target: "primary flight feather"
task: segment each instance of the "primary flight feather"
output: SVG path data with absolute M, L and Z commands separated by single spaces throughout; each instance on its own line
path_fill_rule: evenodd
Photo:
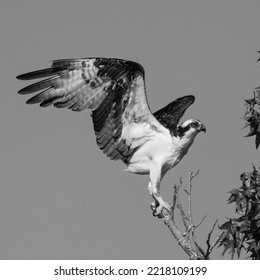
M 155 215 L 160 217 L 163 210 L 170 211 L 170 206 L 162 198 L 160 194 L 160 182 L 167 171 L 175 166 L 187 152 L 195 137 L 201 131 L 206 131 L 205 127 L 200 121 L 192 119 L 179 124 L 181 118 L 186 110 L 194 101 L 195 97 L 190 95 L 179 98 L 153 114 L 149 108 L 146 97 L 143 67 L 139 64 L 128 60 L 105 58 L 85 58 L 81 59 L 70 59 L 54 60 L 50 68 L 19 75 L 17 79 L 26 80 L 46 78 L 22 89 L 17 93 L 24 94 L 38 93 L 27 101 L 28 104 L 40 103 L 42 107 L 53 105 L 58 108 L 68 108 L 74 111 L 92 110 L 92 117 L 98 147 L 111 159 L 123 161 L 127 166 L 126 170 L 138 174 L 150 174 L 148 189 L 155 201 L 152 206 Z

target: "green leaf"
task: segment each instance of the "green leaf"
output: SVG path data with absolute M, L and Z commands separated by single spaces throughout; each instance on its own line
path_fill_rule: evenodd
M 230 229 L 232 226 L 231 222 L 229 221 L 227 222 L 226 222 L 219 227 L 219 229 L 230 231 Z
M 254 188 L 250 188 L 246 190 L 245 189 L 244 194 L 245 196 L 250 198 L 251 197 L 256 193 L 256 190 Z
M 257 196 L 260 200 L 260 188 L 258 188 L 257 192 Z
M 256 101 L 259 106 L 260 100 L 260 87 L 259 87 L 255 89 L 256 94 L 257 92 Z
M 260 226 L 260 221 L 259 219 L 256 223 L 256 227 L 259 228 Z
M 253 107 L 256 103 L 255 98 L 251 98 L 253 99 L 245 99 L 245 102 L 251 106 L 249 107 Z
M 258 204 L 257 204 L 254 211 L 253 219 L 256 220 L 260 219 L 260 205 Z
M 224 248 L 224 250 L 222 254 L 223 255 L 225 254 L 227 250 L 231 250 L 229 252 L 231 255 L 231 259 L 235 258 L 234 257 L 235 248 L 235 244 L 234 242 L 230 240 L 229 243 L 228 241 Z
M 234 195 L 239 194 L 239 190 L 237 189 L 233 189 L 230 191 L 227 192 L 230 193 Z
M 227 201 L 228 204 L 230 204 L 236 201 L 237 199 L 237 195 L 233 194 L 232 194 Z
M 258 127 L 256 127 L 254 123 L 251 123 L 250 126 L 250 130 L 248 134 L 243 137 L 250 137 L 256 135 Z
M 260 213 L 257 214 L 257 215 L 252 218 L 255 220 L 256 220 L 260 219 Z

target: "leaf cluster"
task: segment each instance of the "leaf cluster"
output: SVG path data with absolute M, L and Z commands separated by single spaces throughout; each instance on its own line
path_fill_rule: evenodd
M 244 137 L 247 137 L 256 136 L 255 141 L 256 149 L 259 147 L 260 143 L 260 87 L 258 87 L 253 91 L 254 97 L 251 99 L 247 99 L 245 100 L 246 110 L 245 114 L 243 118 L 246 122 L 244 128 L 249 126 L 250 128 L 249 134 Z M 257 60 L 260 61 L 260 58 Z
M 232 260 L 236 253 L 239 259 L 242 248 L 247 252 L 245 253 L 250 253 L 250 258 L 260 260 L 260 172 L 254 167 L 253 172 L 249 173 L 243 172 L 240 177 L 242 184 L 240 188 L 231 190 L 229 200 L 228 198 L 228 203 L 234 203 L 236 208 L 236 218 L 231 218 L 219 227 L 222 231 L 219 241 L 219 246 L 224 246 L 223 255 L 229 250 Z

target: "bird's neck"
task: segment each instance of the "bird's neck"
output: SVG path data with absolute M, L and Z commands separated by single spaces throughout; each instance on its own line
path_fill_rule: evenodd
M 187 151 L 193 142 L 195 138 L 198 133 L 195 131 L 194 131 L 190 133 L 187 133 L 181 137 L 177 137 L 179 144 L 179 146 L 181 150 L 185 150 L 187 153 Z

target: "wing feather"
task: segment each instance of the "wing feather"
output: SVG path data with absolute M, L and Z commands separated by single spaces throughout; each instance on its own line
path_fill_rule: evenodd
M 144 69 L 140 64 L 130 61 L 120 59 L 100 58 L 84 58 L 82 59 L 70 59 L 54 60 L 51 67 L 39 71 L 35 71 L 20 75 L 17 78 L 22 80 L 43 79 L 20 90 L 19 95 L 37 93 L 26 102 L 30 104 L 40 103 L 43 107 L 53 105 L 58 108 L 68 108 L 74 111 L 82 111 L 88 109 L 92 109 L 92 118 L 98 147 L 110 158 L 115 160 L 120 159 L 127 164 L 134 153 L 138 149 L 147 141 L 149 141 L 149 136 L 154 129 L 159 133 L 168 133 L 166 129 L 170 125 L 176 124 L 171 117 L 170 109 L 175 107 L 178 116 L 173 118 L 178 119 L 181 114 L 184 113 L 183 109 L 179 109 L 178 104 L 174 103 L 172 107 L 166 107 L 167 113 L 158 110 L 154 117 L 149 108 L 146 97 L 144 79 Z M 191 102 L 190 98 L 187 102 Z
M 34 96 L 28 100 L 27 101 L 27 102 L 25 103 L 30 104 L 40 103 L 46 100 L 47 99 L 49 99 L 49 96 L 48 96 L 53 88 L 54 87 L 50 87 L 46 89 Z M 59 99 L 59 96 L 58 97 Z
M 154 113 L 155 118 L 159 121 L 162 125 L 170 130 L 172 134 L 177 135 L 177 126 L 180 120 L 187 109 L 195 100 L 195 98 L 192 94 L 187 96 L 181 97 L 168 104 L 168 105 L 162 108 Z
M 63 67 L 54 67 L 40 70 L 31 72 L 17 76 L 17 79 L 23 80 L 27 80 L 43 78 L 51 76 L 53 76 L 55 73 L 65 71 L 67 70 L 67 67 L 65 66 Z
M 59 76 L 55 75 L 57 76 L 52 77 L 36 83 L 28 86 L 18 91 L 19 94 L 28 94 L 33 93 L 40 90 L 46 89 L 48 87 L 53 86 L 59 82 Z

